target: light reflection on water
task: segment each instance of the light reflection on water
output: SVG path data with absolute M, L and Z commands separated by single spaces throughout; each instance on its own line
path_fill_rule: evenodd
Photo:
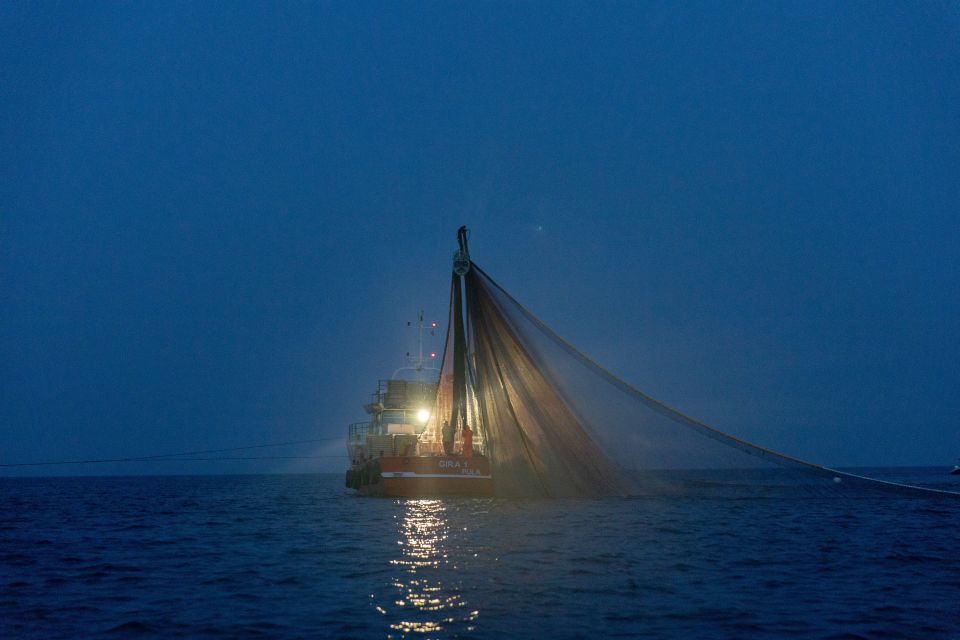
M 451 626 L 462 626 L 471 632 L 479 611 L 469 611 L 460 588 L 455 560 L 451 557 L 450 528 L 444 503 L 439 500 L 406 500 L 402 516 L 396 516 L 399 521 L 399 557 L 389 561 L 398 570 L 392 577 L 395 598 L 385 607 L 377 607 L 378 611 L 388 617 L 390 631 L 387 638 L 430 637 L 438 633 L 448 634 Z

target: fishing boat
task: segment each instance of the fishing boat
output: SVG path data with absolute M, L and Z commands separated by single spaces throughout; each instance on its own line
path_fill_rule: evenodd
M 422 310 L 417 327 L 418 350 L 408 366 L 397 369 L 389 379 L 379 381 L 371 402 L 364 405 L 369 420 L 349 425 L 346 445 L 351 464 L 346 474 L 346 486 L 365 496 L 404 497 L 475 496 L 494 495 L 489 458 L 485 457 L 483 437 L 473 437 L 478 431 L 476 414 L 468 409 L 466 352 L 463 322 L 455 319 L 449 328 L 443 360 L 449 364 L 456 363 L 445 380 L 440 379 L 441 370 L 431 364 L 436 360 L 436 353 L 423 354 L 423 335 L 425 331 L 435 332 L 436 322 L 426 327 Z M 461 277 L 470 266 L 465 228 L 457 235 L 461 246 L 454 257 L 454 278 Z M 462 308 L 456 303 L 455 311 L 462 320 Z
M 420 498 L 444 496 L 579 497 L 672 494 L 718 487 L 760 495 L 774 487 L 795 487 L 815 493 L 846 491 L 861 487 L 914 492 L 942 491 L 875 480 L 813 464 L 746 441 L 682 413 L 622 380 L 557 334 L 471 260 L 465 226 L 457 231 L 458 248 L 453 257 L 449 311 L 444 348 L 436 367 L 436 354 L 423 355 L 423 334 L 436 328 L 433 322 L 427 328 L 420 313 L 417 356 L 379 385 L 365 408 L 369 419 L 349 426 L 346 445 L 350 463 L 345 485 L 361 495 Z M 951 473 L 960 474 L 960 463 Z
M 950 473 L 953 475 L 960 475 L 960 459 L 958 459 L 958 464 L 954 465 L 954 466 Z

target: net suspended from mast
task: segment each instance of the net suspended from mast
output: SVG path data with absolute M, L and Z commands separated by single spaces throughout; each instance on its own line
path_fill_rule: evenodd
M 479 450 L 489 457 L 496 494 L 505 497 L 570 497 L 701 492 L 743 495 L 759 495 L 789 491 L 810 495 L 835 495 L 865 488 L 960 496 L 956 493 L 880 481 L 822 467 L 755 445 L 702 423 L 658 401 L 626 383 L 566 342 L 513 298 L 467 256 L 465 230 L 460 231 L 461 246 L 451 288 L 451 314 L 434 416 L 442 416 L 455 427 L 455 448 L 459 448 L 461 430 L 468 422 L 483 445 Z M 434 434 L 439 418 L 433 418 Z

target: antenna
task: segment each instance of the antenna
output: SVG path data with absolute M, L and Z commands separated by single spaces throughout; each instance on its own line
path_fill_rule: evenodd
M 418 326 L 418 358 L 416 367 L 418 372 L 422 371 L 423 365 L 423 328 L 424 330 L 423 321 L 423 309 L 421 309 L 419 313 Z

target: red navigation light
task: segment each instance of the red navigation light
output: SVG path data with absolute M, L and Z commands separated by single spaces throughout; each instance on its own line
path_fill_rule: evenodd
M 431 358 L 434 359 L 436 358 L 436 354 L 435 352 L 431 352 L 430 355 Z
M 436 328 L 437 326 L 437 322 L 432 322 L 431 325 L 432 328 Z

